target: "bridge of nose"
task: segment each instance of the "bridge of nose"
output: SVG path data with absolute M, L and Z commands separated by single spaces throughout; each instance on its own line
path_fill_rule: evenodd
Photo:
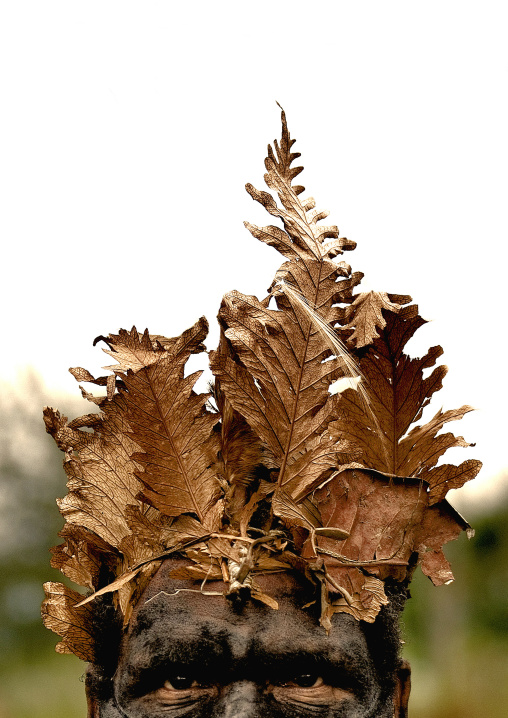
M 262 718 L 262 713 L 261 704 L 262 700 L 260 688 L 253 681 L 245 680 L 239 680 L 229 685 L 224 691 L 218 706 L 214 718 Z

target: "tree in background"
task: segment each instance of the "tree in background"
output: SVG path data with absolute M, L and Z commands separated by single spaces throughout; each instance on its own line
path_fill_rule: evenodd
M 406 651 L 411 661 L 415 679 L 410 714 L 412 718 L 461 718 L 465 715 L 499 717 L 505 713 L 508 695 L 508 492 L 493 513 L 486 515 L 477 514 L 471 522 L 475 529 L 475 537 L 469 541 L 464 536 L 449 545 L 447 553 L 455 568 L 456 582 L 437 591 L 421 576 L 415 576 L 412 587 L 413 598 L 407 603 L 404 615 Z M 471 506 L 468 513 L 474 515 L 475 507 Z M 418 686 L 425 689 L 418 692 Z
M 42 408 L 47 399 L 42 381 L 35 372 L 27 372 L 16 386 L 0 385 L 0 412 L 2 431 L 0 437 L 0 577 L 0 673 L 3 677 L 0 687 L 0 718 L 42 718 L 46 716 L 71 718 L 83 715 L 82 687 L 76 679 L 83 671 L 79 661 L 69 658 L 55 666 L 53 659 L 54 638 L 42 626 L 40 608 L 43 597 L 42 583 L 48 578 L 48 554 L 63 523 L 55 502 L 55 497 L 65 495 L 65 476 L 62 469 L 60 453 L 46 434 L 42 418 Z M 80 401 L 76 398 L 64 396 L 59 400 L 70 414 L 79 411 Z M 51 570 L 53 580 L 60 580 L 59 571 Z M 73 697 L 78 696 L 78 704 Z

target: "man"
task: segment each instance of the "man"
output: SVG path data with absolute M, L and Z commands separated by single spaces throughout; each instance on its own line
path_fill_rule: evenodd
M 109 665 L 91 667 L 86 679 L 92 715 L 107 718 L 125 716 L 153 718 L 161 715 L 198 717 L 237 718 L 304 716 L 382 717 L 406 716 L 409 693 L 409 669 L 399 658 L 398 617 L 406 595 L 396 594 L 373 625 L 363 624 L 344 614 L 335 616 L 328 636 L 319 625 L 314 591 L 295 576 L 284 573 L 263 576 L 259 583 L 278 600 L 279 609 L 275 610 L 249 599 L 224 600 L 225 586 L 219 582 L 209 583 L 208 590 L 219 595 L 204 595 L 194 583 L 169 578 L 168 573 L 174 564 L 170 559 L 160 568 L 135 609 L 119 655 L 109 656 Z
M 333 258 L 356 245 L 339 237 L 337 227 L 320 225 L 327 212 L 316 212 L 314 199 L 299 200 L 304 187 L 292 183 L 302 168 L 291 166 L 297 156 L 282 112 L 282 139 L 267 151 L 265 181 L 280 199 L 247 185 L 247 190 L 285 227 L 246 225 L 255 237 L 279 250 L 286 257 L 265 300 L 232 292 L 225 296 L 219 315 L 221 337 L 218 349 L 209 355 L 214 378 L 211 397 L 193 391 L 197 376 L 184 373 L 188 356 L 203 351 L 208 326 L 204 317 L 180 336 L 169 339 L 134 329 L 102 338 L 117 363 L 108 377 L 95 378 L 82 367 L 70 370 L 78 380 L 106 387 L 105 397 L 82 393 L 101 410 L 69 422 L 53 409 L 45 409 L 46 426 L 66 455 L 69 494 L 58 503 L 66 522 L 51 562 L 69 578 L 91 591 L 86 598 L 59 583 L 45 584 L 44 623 L 63 638 L 56 650 L 73 653 L 90 663 L 87 681 L 90 715 L 102 718 L 293 716 L 405 716 L 409 691 L 409 671 L 399 658 L 398 620 L 416 564 L 438 585 L 454 579 L 441 547 L 468 526 L 446 501 L 445 494 L 475 476 L 481 464 L 471 459 L 458 466 L 435 464 L 448 448 L 467 445 L 463 438 L 438 433 L 447 421 L 459 419 L 471 408 L 437 413 L 425 426 L 415 425 L 447 370 L 440 366 L 427 375 L 442 350 L 436 346 L 420 359 L 411 359 L 403 352 L 406 343 L 423 322 L 409 297 L 377 292 L 352 294 L 363 276 Z

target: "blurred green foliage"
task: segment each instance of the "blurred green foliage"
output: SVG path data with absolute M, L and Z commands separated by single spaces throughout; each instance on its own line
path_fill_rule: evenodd
M 508 702 L 508 495 L 490 515 L 474 514 L 474 506 L 468 513 L 468 518 L 475 529 L 475 537 L 468 541 L 465 535 L 448 545 L 446 553 L 452 565 L 456 581 L 449 585 L 437 588 L 418 570 L 411 585 L 411 598 L 403 615 L 403 629 L 406 642 L 405 654 L 412 664 L 413 684 L 410 718 L 454 718 L 487 716 L 497 718 L 505 715 Z
M 58 656 L 53 650 L 58 638 L 41 626 L 40 605 L 43 597 L 42 583 L 47 580 L 61 580 L 61 575 L 49 566 L 49 548 L 58 541 L 57 532 L 63 523 L 55 504 L 55 498 L 66 493 L 60 453 L 45 433 L 41 413 L 44 397 L 43 387 L 34 376 L 26 376 L 23 397 L 8 394 L 4 386 L 0 394 L 2 433 L 0 440 L 0 654 L 0 718 L 84 718 L 86 711 L 82 678 L 86 666 L 74 656 Z M 472 520 L 477 535 L 470 542 L 464 536 L 446 549 L 457 580 L 452 585 L 436 588 L 417 570 L 411 589 L 414 597 L 408 603 L 403 619 L 404 652 L 413 667 L 413 688 L 410 709 L 411 718 L 505 718 L 508 695 L 508 495 L 495 512 Z M 72 416 L 87 412 L 89 408 L 65 397 L 54 403 Z

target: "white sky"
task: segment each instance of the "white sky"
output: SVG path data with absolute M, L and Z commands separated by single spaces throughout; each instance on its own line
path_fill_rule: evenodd
M 242 226 L 243 219 L 266 225 L 272 220 L 244 192 L 246 181 L 261 189 L 266 144 L 280 135 L 278 100 L 284 107 L 306 170 L 300 180 L 345 236 L 358 242 L 358 249 L 344 258 L 366 275 L 362 287 L 411 294 L 429 320 L 412 349 L 416 355 L 441 342 L 450 373 L 433 409 L 471 404 L 480 410 L 450 428 L 478 445 L 449 459 L 481 458 L 485 463 L 483 477 L 463 495 L 487 497 L 508 463 L 505 452 L 506 261 L 507 121 L 507 13 L 504 2 L 433 1 L 267 2 L 59 2 L 5 2 L 0 10 L 1 126 L 0 152 L 3 338 L 0 376 L 15 384 L 18 371 L 30 364 L 43 376 L 50 392 L 79 391 L 67 368 L 81 364 L 95 373 L 107 357 L 91 345 L 93 337 L 133 326 L 172 337 L 205 313 L 212 324 L 223 293 L 233 288 L 263 296 L 280 261 L 274 250 L 256 242 Z

